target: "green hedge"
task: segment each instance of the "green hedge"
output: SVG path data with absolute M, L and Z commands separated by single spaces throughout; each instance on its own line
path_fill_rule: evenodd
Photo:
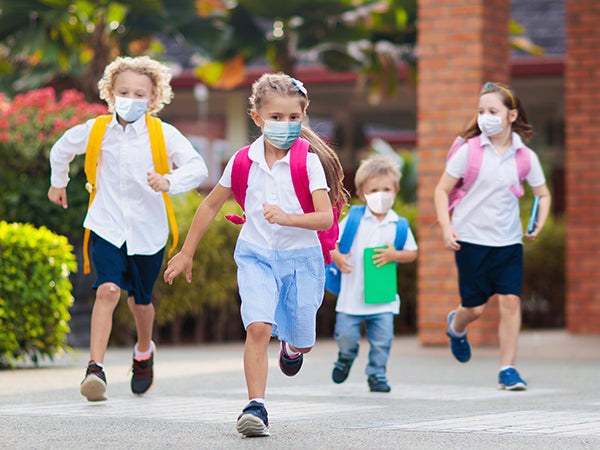
M 68 322 L 70 318 L 68 309 L 72 304 L 70 272 L 76 270 L 75 257 L 66 237 L 55 234 L 44 227 L 38 229 L 29 224 L 9 223 L 2 221 L 0 225 L 0 301 L 0 366 L 10 366 L 17 360 L 29 357 L 36 363 L 39 357 L 51 357 L 67 348 L 66 337 L 69 330 Z

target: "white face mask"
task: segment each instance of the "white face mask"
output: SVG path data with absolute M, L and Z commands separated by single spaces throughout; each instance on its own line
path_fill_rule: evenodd
M 487 136 L 495 136 L 503 131 L 502 121 L 501 117 L 488 114 L 483 114 L 478 116 L 477 122 L 479 127 L 483 134 Z
M 120 117 L 127 122 L 134 122 L 140 118 L 147 111 L 148 99 L 135 99 L 123 97 L 115 96 L 115 103 L 114 108 L 119 117 Z
M 395 194 L 388 192 L 376 192 L 371 194 L 365 195 L 365 199 L 368 207 L 374 214 L 385 214 L 390 210 L 393 205 L 395 198 Z

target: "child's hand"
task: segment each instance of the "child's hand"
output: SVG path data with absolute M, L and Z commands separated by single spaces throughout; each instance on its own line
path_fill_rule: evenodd
M 61 206 L 65 209 L 67 209 L 67 199 L 66 188 L 57 188 L 50 186 L 48 193 L 48 197 L 50 201 L 56 204 Z
M 390 262 L 394 262 L 396 257 L 397 252 L 393 245 L 388 243 L 385 248 L 377 248 L 374 250 L 375 254 L 373 257 L 373 261 L 376 266 L 380 267 Z
M 530 233 L 526 233 L 525 236 L 529 241 L 534 241 L 538 236 L 541 230 L 541 229 L 538 224 L 538 222 L 535 222 L 534 226 L 534 230 Z
M 147 178 L 148 184 L 154 191 L 159 192 L 168 192 L 170 187 L 169 181 L 161 175 L 156 173 L 147 172 Z
M 164 273 L 164 281 L 171 285 L 175 277 L 182 272 L 185 271 L 186 279 L 187 283 L 191 283 L 192 277 L 192 270 L 193 258 L 185 255 L 180 252 L 173 257 L 169 261 L 167 267 Z
M 337 255 L 333 258 L 335 263 L 339 270 L 343 273 L 352 273 L 353 269 L 353 265 L 347 261 L 352 255 L 352 253 L 344 254 L 337 252 Z M 332 254 L 333 257 L 333 251 Z
M 271 224 L 278 224 L 284 226 L 289 226 L 291 222 L 288 214 L 281 210 L 278 206 L 265 203 L 263 203 L 263 211 L 265 219 Z
M 443 229 L 443 239 L 445 248 L 452 251 L 457 251 L 461 248 L 457 241 L 461 240 L 460 239 L 457 232 L 455 231 L 453 227 L 449 226 Z

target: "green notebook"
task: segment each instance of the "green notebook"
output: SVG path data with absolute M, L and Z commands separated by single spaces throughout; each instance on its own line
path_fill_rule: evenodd
M 364 281 L 365 303 L 370 304 L 387 303 L 397 300 L 397 277 L 396 264 L 392 262 L 385 264 L 378 268 L 373 262 L 373 258 L 376 248 L 386 248 L 382 246 L 383 247 L 364 248 Z

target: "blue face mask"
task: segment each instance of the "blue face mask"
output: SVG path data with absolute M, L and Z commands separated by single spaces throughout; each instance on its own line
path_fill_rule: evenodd
M 266 139 L 274 146 L 280 149 L 289 149 L 294 143 L 301 133 L 301 121 L 275 121 L 267 120 L 262 131 Z
M 120 117 L 127 122 L 134 122 L 144 115 L 147 110 L 148 99 L 135 99 L 123 97 L 115 96 L 115 110 L 119 117 Z

